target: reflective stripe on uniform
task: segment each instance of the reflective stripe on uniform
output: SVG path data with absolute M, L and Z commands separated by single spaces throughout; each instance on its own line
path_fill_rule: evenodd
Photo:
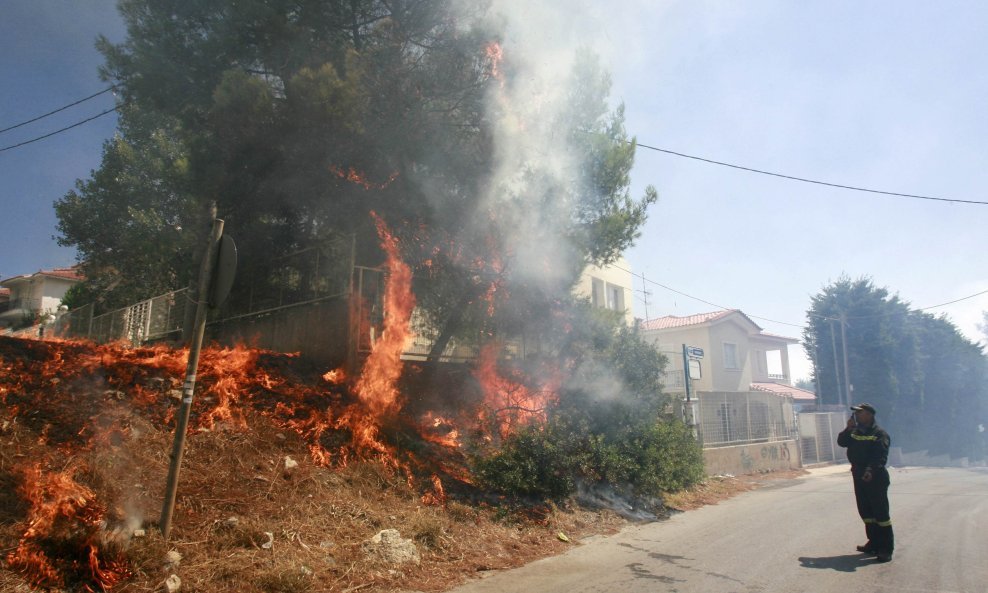
M 861 435 L 852 433 L 850 436 L 854 439 L 860 441 L 877 441 L 879 436 L 875 435 Z
M 871 524 L 876 523 L 876 520 L 872 518 L 863 518 L 863 522 L 866 524 Z
M 885 527 L 891 527 L 893 521 L 889 520 L 887 521 L 875 521 L 875 522 L 878 526 Z

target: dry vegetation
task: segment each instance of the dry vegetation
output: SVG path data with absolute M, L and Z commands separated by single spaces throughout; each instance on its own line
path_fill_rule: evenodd
M 41 550 L 59 568 L 62 582 L 53 588 L 100 590 L 84 563 L 86 541 L 94 541 L 100 553 L 100 569 L 109 570 L 116 558 L 126 567 L 113 591 L 158 591 L 172 573 L 181 577 L 181 592 L 237 592 L 443 590 L 485 571 L 507 568 L 561 552 L 587 535 L 616 532 L 626 522 L 612 512 L 540 505 L 509 505 L 481 493 L 460 492 L 439 504 L 429 504 L 422 484 L 405 471 L 376 461 L 353 462 L 344 467 L 316 465 L 305 437 L 252 408 L 243 412 L 246 427 L 217 423 L 210 431 L 200 426 L 188 439 L 171 539 L 165 543 L 156 529 L 173 431 L 166 419 L 172 381 L 152 372 L 131 374 L 126 386 L 110 364 L 72 379 L 36 369 L 30 377 L 22 373 L 33 368 L 25 354 L 42 354 L 8 342 L 0 351 L 0 399 L 4 404 L 0 430 L 0 547 L 6 560 L 0 570 L 0 591 L 28 591 L 30 576 L 14 559 L 19 549 Z M 669 507 L 682 510 L 717 501 L 755 486 L 758 479 L 713 479 L 692 490 L 668 497 Z M 366 541 L 383 529 L 395 529 L 415 543 L 422 561 L 397 564 L 386 562 L 366 546 Z M 66 521 L 54 523 L 48 534 L 26 539 L 24 534 L 53 503 L 62 504 L 61 513 L 100 514 L 95 524 Z M 80 488 L 74 495 L 59 494 L 37 476 L 63 476 Z M 131 405 L 128 393 L 138 383 L 145 399 L 156 388 L 166 403 L 153 398 L 158 408 Z

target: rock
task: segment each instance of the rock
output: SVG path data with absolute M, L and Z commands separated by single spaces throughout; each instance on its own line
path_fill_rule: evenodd
M 137 538 L 145 537 L 147 532 L 143 529 L 137 529 L 132 532 L 132 537 Z
M 268 537 L 268 541 L 267 541 L 261 545 L 261 548 L 266 549 L 272 549 L 274 541 L 274 537 L 273 532 L 263 532 Z
M 172 574 L 162 582 L 158 590 L 164 593 L 177 593 L 181 587 L 181 580 L 179 576 Z
M 412 562 L 418 565 L 421 560 L 419 552 L 413 541 L 401 537 L 399 531 L 395 529 L 386 529 L 379 532 L 364 544 L 365 550 L 370 554 L 376 555 L 386 562 L 397 564 Z
M 183 394 L 182 390 L 178 389 L 172 389 L 167 392 L 169 397 L 176 400 L 181 401 Z
M 182 558 L 181 554 L 175 550 L 171 550 L 165 554 L 165 563 L 166 569 L 172 569 L 176 568 L 180 565 Z
M 290 471 L 298 467 L 299 463 L 289 456 L 287 454 L 284 459 L 285 470 Z

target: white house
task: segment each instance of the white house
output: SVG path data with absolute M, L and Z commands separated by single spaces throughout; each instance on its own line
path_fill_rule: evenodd
M 593 266 L 587 266 L 573 291 L 576 295 L 589 297 L 593 305 L 599 307 L 621 312 L 627 325 L 631 325 L 634 321 L 632 309 L 633 300 L 632 275 L 627 261 L 622 256 L 613 265 L 601 267 Z
M 666 389 L 671 393 L 684 392 L 682 344 L 701 349 L 704 353 L 698 364 L 694 361 L 691 375 L 695 391 L 722 392 L 748 392 L 755 383 L 772 383 L 791 384 L 788 350 L 789 345 L 798 343 L 798 339 L 767 333 L 740 310 L 723 310 L 682 317 L 667 316 L 642 322 L 643 337 L 657 346 L 670 360 Z
M 8 309 L 0 314 L 0 327 L 10 326 L 20 324 L 23 320 L 43 314 L 54 314 L 69 288 L 83 279 L 74 268 L 58 268 L 51 270 L 44 270 L 31 274 L 16 276 L 0 281 L 0 286 L 9 290 Z

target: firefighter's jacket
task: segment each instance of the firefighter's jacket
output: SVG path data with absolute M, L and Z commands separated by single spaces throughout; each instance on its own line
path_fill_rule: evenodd
M 838 435 L 837 442 L 839 446 L 847 448 L 847 457 L 854 470 L 862 472 L 866 469 L 879 470 L 885 468 L 888 456 L 890 444 L 890 435 L 874 422 L 869 426 L 863 426 L 859 425 L 854 428 L 847 428 Z

